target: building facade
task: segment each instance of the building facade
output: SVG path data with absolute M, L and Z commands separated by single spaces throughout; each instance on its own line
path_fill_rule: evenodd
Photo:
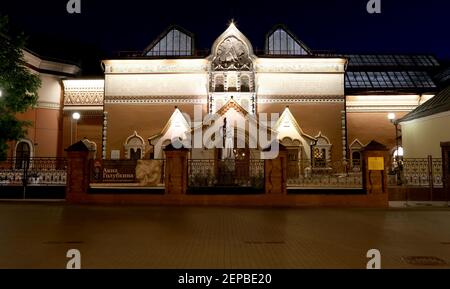
M 78 66 L 45 62 L 50 68 L 39 68 L 43 82 L 38 107 L 24 114 L 23 118 L 33 120 L 35 125 L 29 131 L 26 139 L 11 144 L 10 154 L 11 158 L 28 149 L 32 157 L 64 157 L 64 149 L 82 138 L 90 142 L 97 159 L 111 160 L 120 159 L 165 159 L 163 148 L 175 139 L 185 142 L 199 130 L 204 135 L 209 131 L 221 133 L 201 142 L 190 150 L 190 159 L 260 159 L 262 150 L 270 141 L 262 143 L 247 132 L 252 123 L 261 128 L 261 115 L 266 114 L 270 120 L 273 113 L 273 123 L 264 129 L 268 134 L 272 133 L 288 151 L 288 160 L 304 161 L 310 169 L 359 170 L 361 157 L 360 150 L 373 139 L 385 144 L 393 154 L 398 145 L 394 127 L 387 117 L 387 113 L 394 113 L 400 118 L 434 96 L 436 87 L 429 73 L 440 65 L 432 55 L 355 55 L 315 52 L 309 48 L 284 26 L 277 26 L 267 34 L 265 51 L 254 51 L 250 40 L 232 24 L 215 40 L 208 55 L 202 55 L 194 48 L 194 35 L 180 27 L 171 26 L 141 53 L 102 61 L 105 76 L 95 79 L 77 78 Z M 233 127 L 233 135 L 227 147 L 227 124 Z M 40 60 L 26 54 L 26 59 L 29 63 Z M 245 129 L 236 128 L 238 123 L 244 123 Z M 205 118 L 214 116 L 214 120 L 205 122 Z M 79 114 L 79 119 L 73 119 L 74 113 Z

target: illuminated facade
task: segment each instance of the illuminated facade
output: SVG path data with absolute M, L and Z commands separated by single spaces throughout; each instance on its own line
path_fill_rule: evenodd
M 56 116 L 48 121 L 58 127 L 57 142 L 43 149 L 31 148 L 36 156 L 62 156 L 64 148 L 80 139 L 88 139 L 96 149 L 97 159 L 164 159 L 164 153 L 158 148 L 166 146 L 174 137 L 184 138 L 197 129 L 206 130 L 208 126 L 188 122 L 194 119 L 195 109 L 204 116 L 217 114 L 231 122 L 241 118 L 248 123 L 259 118 L 260 114 L 279 113 L 279 118 L 272 128 L 281 144 L 288 148 L 289 160 L 310 160 L 311 165 L 326 168 L 336 163 L 346 163 L 358 170 L 361 148 L 373 139 L 385 144 L 393 151 L 396 145 L 394 128 L 387 118 L 387 113 L 394 113 L 400 118 L 432 97 L 437 89 L 428 72 L 439 66 L 435 58 L 427 55 L 408 56 L 404 55 L 356 55 L 315 53 L 283 26 L 277 26 L 267 35 L 265 52 L 254 52 L 251 42 L 232 24 L 214 42 L 208 56 L 197 55 L 192 34 L 177 26 L 170 27 L 139 55 L 103 61 L 104 77 L 97 79 L 81 79 L 68 75 L 55 86 L 55 111 L 62 117 Z M 201 147 L 190 150 L 190 157 L 194 159 L 213 159 L 222 157 L 221 149 L 207 148 Z M 261 147 L 250 148 L 248 135 L 243 149 L 233 151 L 234 157 L 259 158 Z M 79 121 L 72 118 L 73 112 L 81 113 Z M 17 145 L 11 145 L 11 157 L 15 152 Z M 49 93 L 43 91 L 40 95 L 44 99 Z M 40 142 L 32 140 L 30 146 Z

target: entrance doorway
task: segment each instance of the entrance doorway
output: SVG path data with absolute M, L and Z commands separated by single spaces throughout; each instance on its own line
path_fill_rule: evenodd
M 23 169 L 28 167 L 29 165 L 30 160 L 31 156 L 31 149 L 30 145 L 26 142 L 25 141 L 21 141 L 17 144 L 16 149 L 15 168 L 18 169 Z

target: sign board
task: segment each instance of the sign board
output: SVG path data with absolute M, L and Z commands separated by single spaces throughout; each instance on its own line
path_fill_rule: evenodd
M 136 161 L 132 160 L 104 160 L 102 161 L 95 161 L 92 166 L 91 176 L 92 176 L 91 180 L 95 183 L 134 183 L 136 178 Z
M 368 157 L 368 170 L 371 171 L 383 171 L 384 169 L 384 157 Z

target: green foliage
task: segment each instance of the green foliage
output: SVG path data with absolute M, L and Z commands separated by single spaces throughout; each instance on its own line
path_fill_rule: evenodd
M 23 58 L 23 50 L 25 47 L 26 39 L 23 34 L 13 35 L 9 34 L 9 25 L 8 16 L 0 16 L 0 88 L 1 92 L 0 103 L 0 159 L 5 159 L 8 147 L 6 142 L 17 140 L 25 136 L 26 128 L 32 124 L 26 121 L 21 121 L 17 119 L 16 114 L 25 112 L 36 104 L 38 99 L 38 90 L 41 84 L 39 76 L 33 73 L 27 68 Z

